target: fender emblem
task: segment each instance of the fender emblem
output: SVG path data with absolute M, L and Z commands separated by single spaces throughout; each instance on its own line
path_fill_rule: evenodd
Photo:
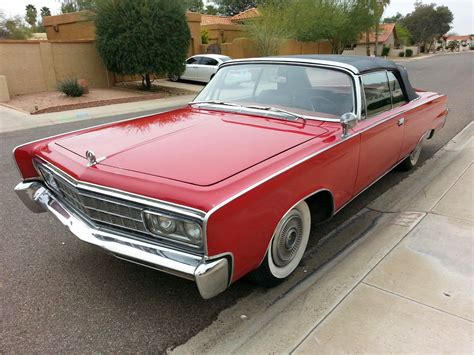
M 101 161 L 105 159 L 105 157 L 97 159 L 96 156 L 94 152 L 90 150 L 87 150 L 85 154 L 88 161 L 87 166 L 90 167 L 91 167 L 97 164 Z

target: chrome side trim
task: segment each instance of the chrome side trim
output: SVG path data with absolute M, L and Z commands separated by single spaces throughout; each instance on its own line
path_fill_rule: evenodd
M 43 164 L 61 177 L 66 180 L 77 188 L 87 190 L 93 192 L 127 200 L 137 203 L 165 210 L 201 220 L 205 217 L 205 212 L 194 208 L 170 202 L 147 197 L 117 189 L 82 181 L 76 179 L 59 169 L 51 163 L 41 159 L 41 164 Z
M 328 150 L 355 137 L 368 130 L 393 118 L 397 116 L 422 105 L 422 103 L 417 105 L 406 109 L 388 116 L 384 120 L 375 122 L 375 123 L 353 134 L 348 137 L 311 154 L 299 160 L 253 184 L 244 189 L 237 193 L 222 201 L 211 209 L 206 213 L 203 222 L 203 226 L 204 236 L 207 236 L 207 225 L 210 218 L 215 212 L 227 204 L 238 198 L 248 192 L 279 175 L 289 170 L 298 165 L 299 165 L 316 156 L 323 153 Z M 341 209 L 339 209 L 334 213 L 336 213 Z
M 202 297 L 206 299 L 213 297 L 226 289 L 230 282 L 229 275 L 231 275 L 229 259 L 224 257 L 210 261 L 201 256 L 138 240 L 133 239 L 111 232 L 95 228 L 83 220 L 57 198 L 40 182 L 21 182 L 15 188 L 17 195 L 30 209 L 40 211 L 49 211 L 73 234 L 82 241 L 95 245 L 119 258 L 181 277 L 187 279 L 195 281 Z

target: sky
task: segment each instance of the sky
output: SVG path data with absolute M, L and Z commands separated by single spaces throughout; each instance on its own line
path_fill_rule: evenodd
M 438 5 L 447 5 L 453 13 L 454 17 L 452 32 L 456 32 L 461 35 L 474 33 L 474 0 L 422 0 L 423 3 L 430 3 L 434 2 Z M 26 5 L 31 3 L 36 6 L 38 10 L 43 6 L 46 6 L 50 8 L 53 14 L 57 14 L 59 12 L 60 4 L 60 0 L 0 0 L 0 9 L 4 11 L 7 15 L 24 15 Z M 384 14 L 385 17 L 393 16 L 398 12 L 404 15 L 412 11 L 413 11 L 415 0 L 391 0 L 391 3 L 386 10 Z

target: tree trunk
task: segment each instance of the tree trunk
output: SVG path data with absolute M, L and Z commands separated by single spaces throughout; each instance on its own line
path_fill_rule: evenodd
M 370 39 L 369 41 L 370 28 L 366 30 L 366 55 L 369 56 L 370 56 L 371 52 L 370 54 Z
M 150 90 L 151 88 L 151 83 L 150 74 L 146 73 L 148 74 L 145 74 L 145 86 L 147 90 Z
M 375 26 L 375 56 L 378 56 L 378 37 L 379 23 L 377 22 Z

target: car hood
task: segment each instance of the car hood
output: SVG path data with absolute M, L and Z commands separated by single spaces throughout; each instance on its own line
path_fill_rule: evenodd
M 122 122 L 76 133 L 54 143 L 86 159 L 86 151 L 92 151 L 101 165 L 142 173 L 202 186 L 215 184 L 322 134 L 327 131 L 316 124 L 309 126 L 303 122 L 293 122 L 241 114 L 184 108 L 180 110 Z

